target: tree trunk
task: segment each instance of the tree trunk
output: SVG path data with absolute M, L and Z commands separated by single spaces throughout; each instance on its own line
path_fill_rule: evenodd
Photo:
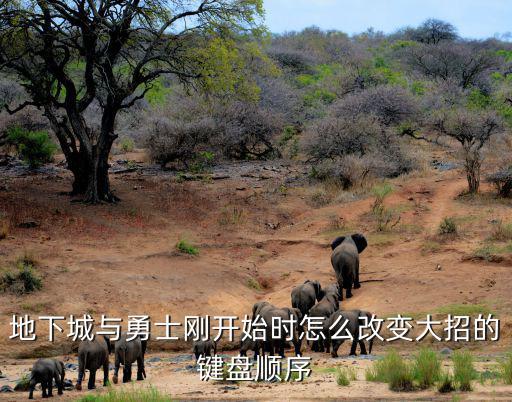
M 110 152 L 111 143 L 106 150 L 105 147 L 100 147 L 97 145 L 93 147 L 93 153 L 87 162 L 87 185 L 85 193 L 85 202 L 95 204 L 102 202 L 102 201 L 112 203 L 119 201 L 119 198 L 114 195 L 111 190 L 108 171 L 109 169 L 108 157 Z
M 479 156 L 468 156 L 466 159 L 466 172 L 468 184 L 468 191 L 470 194 L 474 194 L 478 193 L 479 189 L 480 181 L 480 170 L 481 164 Z

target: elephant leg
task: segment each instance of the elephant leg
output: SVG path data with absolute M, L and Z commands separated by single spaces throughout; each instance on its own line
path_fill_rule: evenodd
M 358 340 L 356 339 L 355 338 L 352 342 L 350 353 L 350 356 L 357 356 L 356 351 L 358 343 Z
M 352 284 L 353 286 L 352 280 L 348 280 L 346 284 L 345 282 L 346 296 L 347 299 L 352 297 Z
M 337 354 L 340 344 L 341 346 L 341 342 L 337 340 L 333 340 L 335 341 L 332 341 L 332 346 L 331 355 L 333 358 L 337 358 L 338 356 L 338 352 Z
M 60 377 L 58 373 L 55 373 L 54 378 L 57 386 L 58 394 L 58 395 L 62 395 L 63 393 L 63 382 L 62 382 Z
M 107 386 L 109 381 L 109 364 L 108 360 L 103 363 L 103 371 L 104 377 L 103 382 L 103 386 Z
M 42 398 L 48 398 L 47 390 L 48 386 L 48 382 L 43 380 L 41 383 L 42 391 Z
M 29 388 L 29 399 L 33 399 L 33 393 L 35 389 L 35 385 L 36 385 L 35 379 L 31 379 L 30 381 Z
M 325 341 L 324 339 L 325 351 L 326 353 L 330 353 L 330 351 L 331 341 L 329 337 L 326 337 Z
M 324 344 L 324 340 L 320 335 L 320 338 L 318 342 L 318 351 L 322 353 L 325 351 Z
M 360 354 L 363 355 L 367 355 L 366 345 L 365 344 L 364 340 L 360 340 L 358 341 L 360 348 Z
M 81 389 L 82 391 L 82 385 L 81 385 L 85 375 L 85 368 L 84 359 L 80 358 L 79 357 L 79 362 L 78 377 L 77 382 L 75 388 L 80 391 Z
M 96 370 L 97 369 L 90 369 L 88 384 L 88 389 L 90 390 L 95 389 Z
M 357 264 L 355 271 L 354 289 L 359 289 L 361 286 L 359 278 L 359 264 Z
M 144 379 L 144 375 L 143 377 L 144 369 L 144 360 L 142 356 L 139 356 L 137 360 L 137 381 L 145 380 Z
M 118 374 L 120 367 L 120 360 L 118 354 L 119 353 L 116 353 L 115 360 L 114 372 L 112 380 L 114 384 L 117 384 L 118 382 Z
M 123 367 L 123 383 L 126 383 L 131 381 L 131 373 L 132 367 L 131 363 L 129 364 L 128 365 L 125 361 L 125 365 Z
M 53 377 L 51 377 L 47 380 L 48 388 L 48 397 L 53 397 Z
M 298 337 L 296 337 L 293 342 L 295 351 L 295 355 L 297 356 L 301 356 L 302 341 L 303 340 Z
M 285 342 L 284 340 L 280 340 L 278 343 L 279 349 L 279 354 L 283 359 L 285 356 Z

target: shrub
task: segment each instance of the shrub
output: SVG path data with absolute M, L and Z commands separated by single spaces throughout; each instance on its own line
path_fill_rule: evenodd
M 456 234 L 457 232 L 457 226 L 454 218 L 450 217 L 445 217 L 440 224 L 438 232 L 441 235 Z
M 46 131 L 31 131 L 18 127 L 13 127 L 8 130 L 7 139 L 8 143 L 15 147 L 19 156 L 32 168 L 36 168 L 46 163 L 51 162 L 56 151 L 57 147 L 51 140 Z
M 249 278 L 247 282 L 247 286 L 250 288 L 258 291 L 261 290 L 261 286 L 259 282 L 255 279 L 251 277 L 252 278 Z
M 127 152 L 133 152 L 134 148 L 135 148 L 135 144 L 133 139 L 128 137 L 125 137 L 121 139 L 119 144 L 122 151 L 126 153 Z
M 441 363 L 435 351 L 424 347 L 415 357 L 413 369 L 414 377 L 421 388 L 426 389 L 433 385 L 440 377 L 441 367 Z
M 77 400 L 80 402 L 137 402 L 141 401 L 152 402 L 172 402 L 171 398 L 162 394 L 155 388 L 151 387 L 146 389 L 131 389 L 115 390 L 111 388 L 105 393 L 87 395 Z
M 500 363 L 500 373 L 503 380 L 505 384 L 512 385 L 512 352 L 507 354 L 506 358 L 501 362 Z
M 454 365 L 454 379 L 458 386 L 461 391 L 471 391 L 471 381 L 476 378 L 476 372 L 473 365 L 473 360 L 472 356 L 469 352 L 465 351 L 455 351 L 452 358 Z
M 500 219 L 494 226 L 493 231 L 491 236 L 491 240 L 500 241 L 507 241 L 512 240 L 512 224 L 508 223 L 508 224 L 503 223 Z
M 20 295 L 42 289 L 42 281 L 37 273 L 32 260 L 29 260 L 25 258 L 22 258 L 17 261 L 14 269 L 5 271 L 0 277 L 0 289 Z
M 375 197 L 374 202 L 372 206 L 372 215 L 376 218 L 377 224 L 377 230 L 382 231 L 386 230 L 390 227 L 394 227 L 399 223 L 400 219 L 400 215 L 395 213 L 390 209 L 385 207 L 384 201 L 387 196 L 392 193 L 393 189 L 391 185 L 387 183 L 384 183 L 373 187 L 372 192 Z
M 351 367 L 347 367 L 345 368 L 338 368 L 336 374 L 336 383 L 340 386 L 347 386 L 349 385 L 351 381 L 355 381 L 357 379 L 357 375 L 355 369 Z
M 440 375 L 440 378 L 438 382 L 438 386 L 437 388 L 439 393 L 447 393 L 451 392 L 455 390 L 455 388 L 453 384 L 453 377 L 447 370 Z
M 177 242 L 176 247 L 176 248 L 179 252 L 184 253 L 190 255 L 196 256 L 200 253 L 199 252 L 198 248 L 192 245 L 187 241 L 183 239 L 182 239 Z
M 394 350 L 386 354 L 386 355 L 383 359 L 375 362 L 373 366 L 366 371 L 366 377 L 367 381 L 385 382 L 389 384 L 390 389 L 394 391 L 409 391 L 413 389 L 413 373 L 410 365 Z

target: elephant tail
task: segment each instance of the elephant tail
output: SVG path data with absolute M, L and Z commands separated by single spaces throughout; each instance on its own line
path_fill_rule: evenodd
M 141 340 L 142 355 L 144 356 L 146 352 L 147 346 L 147 340 Z
M 369 347 L 368 354 L 370 354 L 371 356 L 373 346 L 374 338 L 371 338 L 369 341 Z

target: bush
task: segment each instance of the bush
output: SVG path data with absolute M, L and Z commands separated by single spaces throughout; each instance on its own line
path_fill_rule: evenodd
M 512 385 L 512 353 L 508 353 L 504 361 L 500 362 L 500 373 L 503 380 L 505 384 L 510 385 Z
M 491 236 L 491 240 L 500 241 L 507 241 L 512 240 L 512 224 L 508 223 L 508 224 L 503 223 L 500 219 L 494 226 L 492 235 Z
M 135 148 L 135 144 L 133 139 L 128 137 L 125 137 L 121 139 L 119 144 L 122 151 L 126 153 L 127 152 L 133 152 L 134 148 Z
M 108 392 L 101 394 L 87 395 L 77 400 L 80 402 L 137 402 L 141 401 L 152 402 L 172 402 L 171 398 L 162 394 L 155 388 L 152 387 L 145 389 L 116 390 L 109 388 Z
M 385 382 L 389 384 L 390 389 L 394 391 L 411 391 L 413 388 L 413 373 L 411 368 L 407 362 L 394 350 L 386 354 L 386 355 L 383 359 L 375 362 L 373 366 L 366 371 L 366 377 L 367 381 Z
M 336 374 L 336 383 L 340 386 L 349 386 L 351 381 L 355 381 L 357 379 L 357 375 L 355 369 L 351 367 L 347 367 L 349 368 L 338 368 Z
M 437 388 L 439 393 L 447 393 L 451 392 L 455 390 L 455 388 L 453 384 L 453 377 L 447 370 L 440 375 L 440 377 Z
M 457 232 L 457 226 L 454 218 L 450 217 L 445 217 L 440 224 L 438 232 L 441 235 L 456 234 Z
M 463 351 L 455 351 L 452 358 L 454 365 L 454 379 L 458 386 L 461 391 L 471 391 L 471 381 L 476 378 L 476 372 L 473 365 L 473 360 L 472 356 L 469 352 Z
M 198 248 L 192 245 L 185 240 L 183 239 L 182 239 L 177 242 L 176 247 L 176 248 L 179 252 L 191 255 L 196 256 L 200 253 L 199 252 Z
M 16 263 L 16 267 L 12 270 L 6 270 L 0 277 L 0 289 L 20 295 L 42 289 L 42 281 L 37 273 L 32 260 L 28 260 L 27 258 L 21 258 Z
M 56 151 L 57 147 L 51 140 L 46 131 L 31 131 L 18 127 L 13 127 L 8 130 L 7 139 L 8 143 L 15 147 L 19 156 L 32 168 L 36 168 L 46 163 L 51 162 Z
M 441 369 L 441 363 L 435 351 L 424 347 L 415 357 L 413 369 L 414 377 L 422 389 L 430 388 L 440 377 Z

